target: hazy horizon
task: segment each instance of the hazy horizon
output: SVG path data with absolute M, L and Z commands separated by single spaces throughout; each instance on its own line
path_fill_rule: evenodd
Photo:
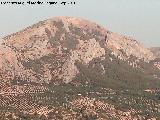
M 159 31 L 160 23 L 160 17 L 159 13 L 160 9 L 160 1 L 156 0 L 140 0 L 142 1 L 136 0 L 104 0 L 100 1 L 96 0 L 83 0 L 79 1 L 77 0 L 73 0 L 76 1 L 76 5 L 66 5 L 68 6 L 58 5 L 53 6 L 45 5 L 24 5 L 26 6 L 18 5 L 11 5 L 13 6 L 5 5 L 0 5 L 0 36 L 1 38 L 12 33 L 14 33 L 40 21 L 56 16 L 67 16 L 80 17 L 97 23 L 103 26 L 110 31 L 118 33 L 124 35 L 130 36 L 134 38 L 142 43 L 147 47 L 160 47 L 160 29 Z M 46 0 L 39 0 L 42 1 L 48 1 Z M 2 0 L 5 1 L 10 1 L 8 0 Z M 18 0 L 11 0 L 14 1 L 18 1 Z M 19 0 L 20 1 L 24 0 Z M 33 0 L 36 1 L 38 0 Z M 52 1 L 54 0 L 49 0 Z

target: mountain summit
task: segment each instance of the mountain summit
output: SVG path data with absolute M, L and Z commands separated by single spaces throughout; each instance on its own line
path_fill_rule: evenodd
M 120 35 L 109 31 L 97 24 L 80 18 L 70 17 L 56 17 L 51 19 L 45 20 L 24 29 L 19 32 L 7 36 L 0 40 L 0 95 L 1 99 L 0 111 L 2 118 L 10 117 L 20 119 L 52 119 L 63 120 L 67 119 L 80 120 L 99 120 L 97 119 L 109 120 L 113 119 L 122 120 L 154 119 L 158 118 L 160 109 L 159 105 L 160 103 L 159 99 L 160 73 L 160 61 L 151 50 L 146 48 L 140 43 L 132 38 Z M 138 101 L 141 106 L 137 106 Z

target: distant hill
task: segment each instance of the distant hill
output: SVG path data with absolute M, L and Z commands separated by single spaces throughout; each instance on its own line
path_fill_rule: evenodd
M 160 47 L 153 47 L 149 49 L 155 54 L 155 57 L 156 55 L 159 59 L 160 57 Z

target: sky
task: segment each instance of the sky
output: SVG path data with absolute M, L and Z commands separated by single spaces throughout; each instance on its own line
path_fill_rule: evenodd
M 147 47 L 160 47 L 160 0 L 39 0 L 44 2 L 48 1 L 67 2 L 76 2 L 75 6 L 70 4 L 64 6 L 59 4 L 50 6 L 46 4 L 40 5 L 9 5 L 11 4 L 4 5 L 0 4 L 0 36 L 1 38 L 5 36 L 18 31 L 33 24 L 51 17 L 58 16 L 67 16 L 80 17 L 97 23 L 103 26 L 110 31 L 118 33 L 123 35 L 130 36 L 144 44 Z M 25 2 L 29 0 L 1 0 L 0 2 L 5 1 L 11 2 L 12 1 L 23 1 Z M 31 1 L 39 1 L 37 0 L 30 0 Z

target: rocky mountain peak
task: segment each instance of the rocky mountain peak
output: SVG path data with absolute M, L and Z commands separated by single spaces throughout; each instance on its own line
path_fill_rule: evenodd
M 131 55 L 137 57 L 137 59 L 143 59 L 146 61 L 154 59 L 153 53 L 138 42 L 134 39 L 116 34 L 111 32 L 107 30 L 95 23 L 80 18 L 70 17 L 56 17 L 46 20 L 42 21 L 16 33 L 10 35 L 3 38 L 3 42 L 1 44 L 1 54 L 1 59 L 0 68 L 3 76 L 9 76 L 8 79 L 14 79 L 18 77 L 22 80 L 27 80 L 31 81 L 44 82 L 42 81 L 48 82 L 60 79 L 66 82 L 70 81 L 80 72 L 75 64 L 77 60 L 83 64 L 88 65 L 93 59 L 98 58 L 104 57 L 108 50 L 112 51 L 113 54 L 121 59 L 125 60 L 129 59 Z

